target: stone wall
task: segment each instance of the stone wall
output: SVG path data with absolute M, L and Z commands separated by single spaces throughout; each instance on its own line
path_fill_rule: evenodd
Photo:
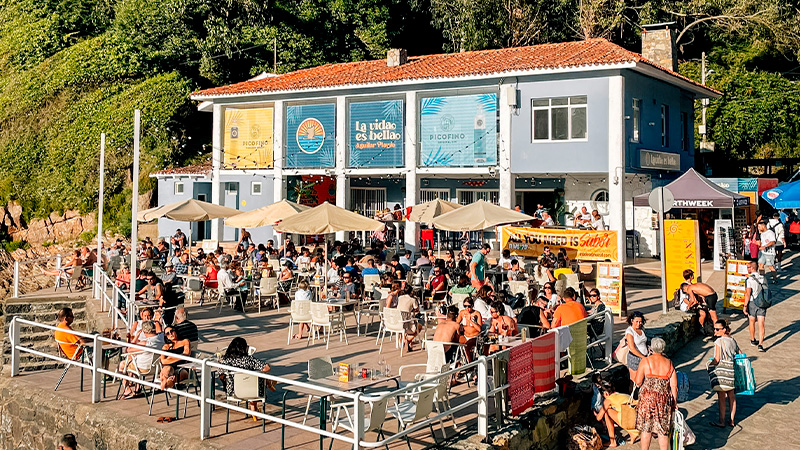
M 16 383 L 15 379 L 9 377 L 6 368 L 0 379 L 0 448 L 19 450 L 51 450 L 57 446 L 57 438 L 66 433 L 74 433 L 82 450 L 96 450 L 150 449 L 157 450 L 210 450 L 222 448 L 209 441 L 179 435 L 149 425 L 131 418 L 119 416 L 105 407 L 101 415 L 91 403 L 75 402 L 49 389 L 36 390 Z
M 22 207 L 14 202 L 11 202 L 4 207 L 0 207 L 0 230 L 7 232 L 14 240 L 40 244 L 46 242 L 64 242 L 78 239 L 83 232 L 96 230 L 96 223 L 94 214 L 81 215 L 78 211 L 69 210 L 61 214 L 53 212 L 46 218 L 32 220 L 26 224 L 22 217 Z

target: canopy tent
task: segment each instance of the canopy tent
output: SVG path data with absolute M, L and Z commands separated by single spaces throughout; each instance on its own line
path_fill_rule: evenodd
M 433 219 L 430 223 L 440 229 L 451 231 L 469 231 L 482 230 L 504 224 L 534 220 L 533 217 L 513 210 L 495 205 L 484 200 L 478 200 L 478 201 L 441 215 Z
M 437 198 L 435 200 L 412 206 L 408 220 L 415 222 L 427 223 L 431 223 L 433 219 L 446 213 L 463 207 L 463 205 L 442 200 Z
M 137 220 L 141 222 L 148 222 L 163 217 L 174 220 L 190 222 L 190 228 L 188 236 L 188 245 L 191 250 L 191 222 L 197 222 L 220 218 L 230 217 L 242 213 L 239 210 L 194 199 L 186 200 L 141 211 L 137 215 Z
M 787 183 L 765 191 L 760 196 L 769 203 L 774 209 L 785 209 L 800 208 L 800 181 L 794 181 L 796 182 Z
M 708 208 L 715 209 L 745 207 L 749 206 L 750 202 L 748 197 L 721 188 L 698 173 L 692 168 L 675 180 L 665 186 L 671 191 L 675 199 L 674 208 Z M 649 206 L 649 192 L 632 198 L 634 206 Z
M 284 199 L 278 202 L 250 211 L 239 214 L 225 220 L 225 225 L 237 228 L 252 228 L 273 225 L 287 218 L 309 209 L 310 207 L 292 202 Z

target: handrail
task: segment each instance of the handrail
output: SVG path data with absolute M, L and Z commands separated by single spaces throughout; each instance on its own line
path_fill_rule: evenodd
M 127 329 L 134 320 L 133 313 L 133 309 L 128 295 L 116 285 L 115 280 L 112 280 L 102 268 L 101 263 L 95 263 L 92 280 L 92 290 L 94 298 L 100 300 L 100 312 L 105 312 L 105 304 L 109 307 L 108 311 L 112 316 L 112 328 L 118 329 L 118 319 L 121 319 Z M 123 314 L 119 309 L 117 299 L 121 297 L 125 301 L 127 314 Z M 108 292 L 108 286 L 111 286 L 111 296 Z
M 55 269 L 60 271 L 62 258 L 67 255 L 57 254 L 56 255 L 24 260 L 14 260 L 13 287 L 12 298 L 19 298 L 20 290 L 20 281 L 30 279 L 45 277 L 48 275 L 41 274 L 37 274 L 26 276 L 20 276 L 20 269 L 23 264 L 41 264 L 39 263 L 55 260 Z
M 20 375 L 20 353 L 27 353 L 62 363 L 76 365 L 92 372 L 92 403 L 99 402 L 103 375 L 153 388 L 160 388 L 159 384 L 130 376 L 103 368 L 104 352 L 95 350 L 93 360 L 89 363 L 70 360 L 33 349 L 20 344 L 20 331 L 22 325 L 38 327 L 48 330 L 66 332 L 91 341 L 94 348 L 102 348 L 103 344 L 112 344 L 151 353 L 156 357 L 163 355 L 182 360 L 200 370 L 201 391 L 199 395 L 171 388 L 165 390 L 170 393 L 197 401 L 201 403 L 200 426 L 201 439 L 210 438 L 211 407 L 214 406 L 252 415 L 258 418 L 316 434 L 323 438 L 332 438 L 349 444 L 356 448 L 377 448 L 403 438 L 444 418 L 476 405 L 478 409 L 478 434 L 488 437 L 488 401 L 490 396 L 499 394 L 509 388 L 508 382 L 488 390 L 489 364 L 505 357 L 512 349 L 508 348 L 488 356 L 482 356 L 474 361 L 441 373 L 429 374 L 424 378 L 396 390 L 368 395 L 343 391 L 319 384 L 285 378 L 261 372 L 246 370 L 226 365 L 207 357 L 202 359 L 173 353 L 83 332 L 65 329 L 20 318 L 15 316 L 10 323 L 11 353 L 11 376 Z M 379 400 L 413 396 L 421 389 L 430 388 L 458 373 L 477 367 L 478 379 L 476 383 L 475 398 L 470 398 L 447 410 L 443 410 L 379 441 L 364 441 L 364 421 L 355 420 L 352 435 L 347 435 L 308 426 L 269 414 L 250 410 L 218 400 L 212 396 L 212 369 L 245 374 L 305 390 L 312 390 L 325 395 L 345 399 L 348 408 L 352 407 L 356 418 L 363 416 L 366 404 Z M 584 319 L 585 323 L 594 318 L 605 317 L 606 322 L 603 336 L 596 341 L 606 344 L 606 349 L 610 348 L 613 319 L 609 310 Z M 554 376 L 559 377 L 561 358 L 556 344 L 555 353 Z M 561 330 L 555 329 L 557 342 Z M 106 293 L 104 301 L 109 301 Z M 498 410 L 499 418 L 503 410 Z

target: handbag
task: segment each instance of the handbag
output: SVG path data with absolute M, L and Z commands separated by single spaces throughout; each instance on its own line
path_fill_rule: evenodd
M 672 448 L 675 450 L 682 450 L 685 446 L 694 444 L 696 440 L 696 436 L 686 422 L 682 413 L 678 409 L 674 413 L 672 440 Z
M 707 368 L 712 391 L 727 391 L 735 389 L 734 368 L 734 364 L 732 360 L 722 360 L 716 365 L 711 365 L 709 360 Z
M 734 355 L 734 371 L 735 393 L 739 395 L 754 395 L 756 386 L 753 369 L 750 361 L 746 354 L 742 353 Z
M 616 349 L 613 353 L 614 358 L 622 364 L 627 366 L 627 360 L 629 352 L 629 349 L 627 345 L 627 340 L 624 335 Z
M 636 406 L 639 402 L 634 399 L 634 395 L 639 386 L 635 386 L 628 401 L 620 405 L 619 422 L 621 427 L 627 430 L 632 430 L 636 428 Z

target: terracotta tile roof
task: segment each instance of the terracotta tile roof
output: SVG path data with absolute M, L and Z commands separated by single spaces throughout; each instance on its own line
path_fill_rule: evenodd
M 325 65 L 296 71 L 277 76 L 262 78 L 194 92 L 192 97 L 203 98 L 221 96 L 328 88 L 356 85 L 383 84 L 415 80 L 447 79 L 474 76 L 488 76 L 512 72 L 587 67 L 627 63 L 643 63 L 698 86 L 700 84 L 606 40 L 598 38 L 581 41 L 491 50 L 409 57 L 407 63 L 396 67 L 387 67 L 385 59 Z
M 211 161 L 207 161 L 200 164 L 181 167 L 168 168 L 151 173 L 151 176 L 164 175 L 210 175 L 212 170 L 212 165 Z

